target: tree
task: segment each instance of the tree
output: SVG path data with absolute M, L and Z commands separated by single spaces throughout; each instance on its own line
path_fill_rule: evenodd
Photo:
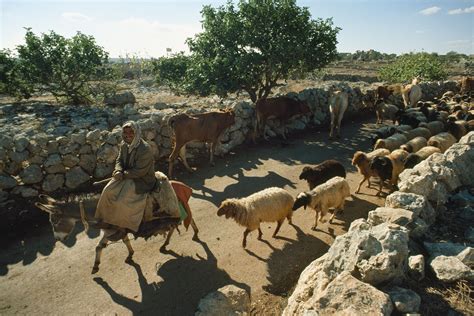
M 110 77 L 111 73 L 106 66 L 108 55 L 103 49 L 95 43 L 95 39 L 79 32 L 71 38 L 67 39 L 53 31 L 48 34 L 43 34 L 39 38 L 28 27 L 25 37 L 25 44 L 17 46 L 18 58 L 18 70 L 23 81 L 30 86 L 30 91 L 49 92 L 56 98 L 63 98 L 74 104 L 89 103 L 93 90 L 93 81 Z
M 186 79 L 186 73 L 190 66 L 191 61 L 190 57 L 185 55 L 182 51 L 181 53 L 175 54 L 169 57 L 162 57 L 156 60 L 153 60 L 153 72 L 157 74 L 156 79 L 159 84 L 167 85 L 172 90 L 176 92 L 180 92 L 183 88 L 183 84 Z
M 291 71 L 308 72 L 322 68 L 337 57 L 336 45 L 337 41 L 336 36 L 340 29 L 333 26 L 332 19 L 323 19 L 312 20 L 307 8 L 298 7 L 295 0 L 240 0 L 236 7 L 230 2 L 218 8 L 204 6 L 201 12 L 203 17 L 202 26 L 204 31 L 193 38 L 186 40 L 191 52 L 190 62 L 183 87 L 186 91 L 206 95 L 212 93 L 223 96 L 230 92 L 245 90 L 254 102 L 258 99 L 267 97 L 279 79 L 287 79 Z
M 413 53 L 401 55 L 391 64 L 381 68 L 379 72 L 379 77 L 384 80 L 395 83 L 410 82 L 415 77 L 420 77 L 424 80 L 443 80 L 447 78 L 447 73 L 444 65 L 437 54 L 431 54 L 423 52 L 425 53 Z
M 5 94 L 18 97 L 20 98 L 24 96 L 29 97 L 31 96 L 31 92 L 30 88 L 21 78 L 19 74 L 19 67 L 18 60 L 12 56 L 12 52 L 7 49 L 0 51 L 0 94 Z

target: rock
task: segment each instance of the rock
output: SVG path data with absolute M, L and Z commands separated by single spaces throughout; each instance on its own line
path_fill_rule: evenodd
M 228 285 L 218 289 L 217 291 L 209 294 L 207 296 L 200 300 L 195 316 L 210 316 L 233 315 L 250 315 L 250 298 L 248 293 L 243 289 L 239 288 L 234 285 Z
M 458 143 L 461 144 L 466 144 L 471 146 L 471 148 L 474 144 L 474 131 L 471 131 L 460 139 Z
M 400 208 L 412 211 L 415 217 L 420 216 L 426 223 L 431 224 L 435 222 L 436 216 L 436 212 L 428 201 L 424 196 L 412 193 L 410 193 L 397 191 L 387 196 L 385 203 L 385 207 Z
M 23 183 L 28 184 L 33 184 L 41 182 L 43 179 L 43 174 L 41 169 L 39 165 L 32 164 L 25 168 L 19 175 Z
M 10 159 L 14 162 L 21 163 L 27 160 L 29 156 L 29 153 L 26 149 L 25 151 L 19 152 L 15 151 L 11 151 L 9 154 Z
M 92 153 L 92 149 L 91 145 L 86 145 L 82 146 L 79 150 L 79 154 L 90 154 Z
M 468 227 L 470 228 L 466 229 L 465 234 L 464 232 L 465 237 L 469 242 L 474 243 L 474 227 Z
M 86 136 L 85 132 L 80 132 L 82 133 L 76 133 L 71 135 L 71 142 L 76 143 L 82 146 L 83 145 L 86 143 Z
M 312 299 L 302 304 L 296 309 L 291 309 L 290 305 L 285 308 L 283 315 L 287 316 L 292 315 L 307 315 L 313 311 L 316 311 L 316 315 L 391 315 L 393 306 L 388 295 L 370 285 L 358 280 L 345 270 L 335 278 L 322 292 L 314 293 Z
M 344 271 L 354 272 L 357 271 L 360 275 L 360 280 L 369 284 L 376 285 L 403 277 L 404 273 L 403 267 L 404 263 L 408 256 L 408 229 L 395 224 L 385 223 L 373 227 L 364 220 L 356 220 L 351 225 L 350 229 L 346 234 L 338 236 L 328 251 L 328 257 L 324 264 L 323 268 L 326 274 L 330 275 Z
M 86 154 L 81 154 L 80 157 L 79 166 L 89 174 L 92 175 L 96 166 L 96 158 L 94 155 Z
M 61 145 L 58 148 L 59 153 L 63 155 L 65 155 L 73 153 L 77 154 L 79 150 L 80 146 L 79 144 L 75 143 L 69 143 L 71 144 Z
M 28 138 L 27 138 L 22 135 L 15 137 L 14 142 L 15 149 L 17 152 L 21 152 L 25 150 L 28 146 L 29 145 L 29 141 Z
M 89 143 L 94 143 L 99 141 L 100 140 L 101 132 L 99 129 L 94 129 L 96 130 L 91 131 L 86 134 L 86 141 Z
M 90 177 L 81 167 L 77 166 L 73 168 L 66 172 L 66 187 L 73 189 L 86 182 L 90 179 Z
M 97 152 L 97 161 L 109 164 L 115 163 L 115 161 L 119 153 L 119 150 L 117 146 L 113 146 L 109 144 L 104 144 L 106 145 L 101 146 Z
M 419 281 L 425 278 L 425 263 L 424 256 L 420 254 L 421 255 L 410 256 L 408 259 L 408 273 L 409 277 L 416 281 Z
M 7 174 L 0 174 L 0 188 L 1 190 L 14 188 L 17 184 L 17 182 L 14 178 Z
M 70 142 L 69 138 L 65 136 L 60 136 L 56 138 L 56 140 L 59 146 L 65 146 L 69 144 Z
M 457 255 L 456 257 L 467 266 L 472 269 L 474 269 L 474 248 L 470 247 L 467 247 L 467 248 Z
M 119 93 L 109 97 L 105 97 L 103 102 L 107 105 L 116 106 L 122 106 L 128 104 L 134 104 L 136 103 L 136 99 L 132 92 L 128 91 L 123 93 Z
M 38 191 L 35 189 L 30 187 L 20 186 L 16 186 L 12 191 L 13 195 L 14 194 L 20 195 L 25 198 L 34 197 L 38 196 Z
M 463 263 L 456 257 L 451 257 L 440 255 L 433 259 L 430 263 L 431 267 L 435 273 L 438 279 L 444 282 L 453 282 L 464 279 L 470 280 L 474 280 L 474 273 L 472 269 L 471 269 Z
M 421 303 L 421 299 L 419 295 L 415 292 L 411 290 L 395 286 L 386 291 L 389 295 L 392 302 L 396 310 L 401 313 L 417 313 L 419 309 Z
M 52 140 L 48 141 L 46 149 L 49 154 L 53 154 L 58 152 L 58 147 L 59 145 L 57 141 L 55 140 Z
M 110 177 L 114 169 L 114 164 L 108 164 L 100 163 L 101 162 L 97 163 L 96 167 L 94 171 L 94 178 L 101 179 L 108 177 Z
M 14 141 L 13 141 L 12 137 L 9 136 L 4 134 L 5 133 L 1 133 L 0 136 L 0 147 L 7 149 L 11 149 L 14 145 Z
M 469 145 L 465 145 L 458 143 L 451 146 L 444 154 L 446 161 L 450 163 L 449 165 L 455 172 L 458 175 L 459 179 L 463 185 L 474 185 L 474 168 L 472 167 L 472 163 L 474 160 L 474 142 Z
M 71 168 L 77 165 L 80 161 L 80 159 L 74 155 L 68 154 L 63 157 L 63 165 L 69 168 Z
M 413 220 L 413 216 L 414 216 L 413 212 L 404 209 L 398 208 L 379 207 L 374 210 L 368 213 L 368 223 L 374 226 L 387 222 L 388 223 L 393 223 L 402 226 L 407 227 Z
M 9 194 L 6 192 L 0 189 L 0 203 L 5 202 L 8 198 Z
M 42 189 L 47 192 L 52 192 L 62 188 L 62 187 L 64 183 L 64 175 L 62 174 L 48 174 L 42 184 Z

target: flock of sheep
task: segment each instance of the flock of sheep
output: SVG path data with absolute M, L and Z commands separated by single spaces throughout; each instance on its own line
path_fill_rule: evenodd
M 412 83 L 400 89 L 405 105 L 401 107 L 387 103 L 386 99 L 379 93 L 374 103 L 378 124 L 390 119 L 395 124 L 382 127 L 376 130 L 373 136 L 374 151 L 367 153 L 359 151 L 354 153 L 352 163 L 363 177 L 355 193 L 359 193 L 363 183 L 368 180 L 368 187 L 371 187 L 370 177 L 379 177 L 378 196 L 382 194 L 383 185 L 388 182 L 391 191 L 396 187 L 399 174 L 406 168 L 411 168 L 434 153 L 442 153 L 468 132 L 474 130 L 474 108 L 470 96 L 471 89 L 465 90 L 461 83 L 461 93 L 447 92 L 432 101 L 421 101 L 421 90 L 416 78 Z M 273 237 L 277 234 L 286 217 L 291 224 L 292 212 L 301 207 L 309 207 L 315 211 L 315 221 L 311 229 L 315 230 L 319 221 L 323 222 L 325 216 L 330 208 L 334 208 L 330 223 L 337 212 L 344 209 L 345 199 L 351 195 L 344 166 L 336 160 L 327 160 L 318 165 L 305 167 L 299 178 L 308 182 L 309 191 L 299 193 L 295 200 L 289 192 L 281 188 L 271 187 L 255 193 L 247 197 L 226 199 L 219 207 L 217 215 L 233 219 L 240 225 L 246 228 L 243 235 L 242 247 L 246 247 L 248 233 L 258 229 L 258 239 L 262 237 L 260 222 L 278 222 Z M 331 138 L 334 130 L 338 128 L 347 105 L 347 95 L 344 101 L 344 92 L 333 92 L 330 102 L 331 124 Z

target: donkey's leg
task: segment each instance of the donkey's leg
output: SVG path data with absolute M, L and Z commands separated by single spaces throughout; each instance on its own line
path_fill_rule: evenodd
M 199 241 L 199 237 L 198 236 L 199 230 L 193 218 L 191 221 L 191 225 L 193 229 L 194 232 L 192 240 L 197 241 Z
M 171 228 L 167 234 L 166 239 L 164 243 L 160 248 L 160 252 L 164 252 L 166 251 L 166 247 L 167 247 L 170 241 L 170 239 L 175 229 L 174 227 L 172 228 Z
M 108 234 L 104 232 L 104 235 L 99 242 L 99 243 L 96 248 L 96 253 L 94 265 L 92 270 L 91 274 L 94 274 L 98 272 L 99 268 L 102 249 L 106 247 L 109 240 L 108 237 L 109 236 Z
M 124 238 L 122 240 L 125 244 L 129 252 L 129 254 L 126 259 L 126 262 L 132 262 L 133 260 L 132 256 L 133 258 L 134 251 L 132 247 L 129 238 L 127 233 Z

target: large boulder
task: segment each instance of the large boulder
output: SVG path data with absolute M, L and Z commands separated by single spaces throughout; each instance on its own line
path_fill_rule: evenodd
M 233 315 L 250 315 L 250 299 L 249 295 L 245 290 L 233 285 L 227 285 L 207 295 L 207 296 L 200 300 L 195 316 L 210 316 Z
M 415 292 L 411 290 L 395 286 L 386 291 L 389 295 L 392 302 L 398 312 L 403 313 L 417 313 L 420 307 L 421 299 L 419 295 Z
M 43 174 L 41 169 L 39 165 L 33 164 L 25 168 L 19 175 L 24 184 L 33 184 L 41 182 L 43 178 Z
M 446 282 L 453 282 L 464 279 L 474 281 L 474 271 L 462 262 L 459 258 L 450 256 L 446 256 L 440 255 L 431 260 L 430 265 L 439 280 Z
M 90 179 L 90 177 L 81 167 L 77 166 L 66 172 L 66 181 L 65 183 L 67 188 L 69 188 L 73 189 L 86 182 Z
M 48 174 L 42 184 L 42 189 L 46 192 L 52 192 L 58 189 L 62 188 L 62 187 L 64 183 L 64 175 L 62 174 Z

